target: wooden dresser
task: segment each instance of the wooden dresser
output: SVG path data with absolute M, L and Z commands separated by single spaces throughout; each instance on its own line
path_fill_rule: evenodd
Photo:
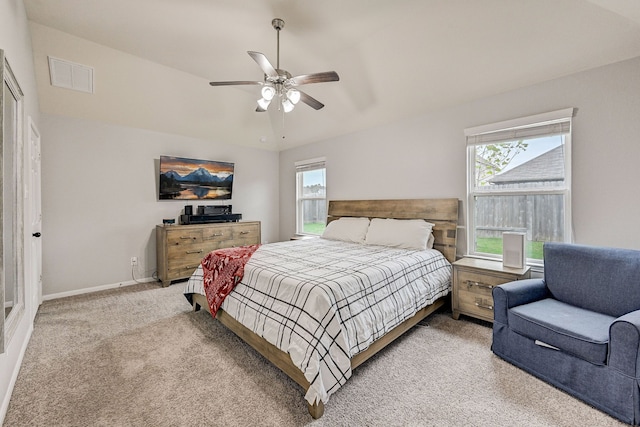
M 453 277 L 452 304 L 453 318 L 457 320 L 461 314 L 492 322 L 494 318 L 492 291 L 494 287 L 508 282 L 530 278 L 530 267 L 516 268 L 503 267 L 502 262 L 489 260 L 470 258 L 463 258 L 453 263 Z
M 202 258 L 211 251 L 223 248 L 257 244 L 261 243 L 261 227 L 259 221 L 248 221 L 246 222 L 237 222 L 185 225 L 156 225 L 157 264 L 158 278 L 165 287 L 170 285 L 173 280 L 188 278 L 200 264 Z

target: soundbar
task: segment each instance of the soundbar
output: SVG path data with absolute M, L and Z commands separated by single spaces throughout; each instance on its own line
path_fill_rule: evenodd
M 199 205 L 197 208 L 197 215 L 211 215 L 232 214 L 232 205 L 218 205 L 208 206 Z
M 236 222 L 242 219 L 242 214 L 235 214 L 230 213 L 226 214 L 200 215 L 180 215 L 180 223 L 184 225 L 193 224 L 213 223 L 232 222 Z

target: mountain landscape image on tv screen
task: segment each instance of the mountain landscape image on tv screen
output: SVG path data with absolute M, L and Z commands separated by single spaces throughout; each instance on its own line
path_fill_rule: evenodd
M 164 200 L 172 199 L 179 200 L 212 199 L 231 199 L 234 174 L 234 163 L 191 159 L 167 156 L 160 156 L 159 195 L 159 199 Z

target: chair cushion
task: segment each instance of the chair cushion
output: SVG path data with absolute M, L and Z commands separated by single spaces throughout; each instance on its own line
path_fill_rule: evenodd
M 532 339 L 540 341 L 592 363 L 600 365 L 606 365 L 609 337 L 609 327 L 615 321 L 614 317 L 573 306 L 551 298 L 547 298 L 535 302 L 518 306 L 508 310 L 508 321 L 511 328 L 516 332 Z
M 547 242 L 544 246 L 544 276 L 545 282 L 553 298 L 571 305 L 617 317 L 636 310 L 640 309 L 640 251 L 636 250 Z

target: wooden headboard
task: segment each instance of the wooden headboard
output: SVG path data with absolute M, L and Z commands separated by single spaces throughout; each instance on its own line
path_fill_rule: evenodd
M 451 263 L 456 260 L 456 238 L 458 215 L 458 199 L 450 198 L 448 199 L 408 199 L 386 200 L 345 200 L 339 201 L 335 200 L 329 201 L 327 224 L 332 221 L 341 217 L 359 217 L 405 219 L 423 219 L 434 224 L 433 232 L 434 238 L 434 249 L 440 250 Z

